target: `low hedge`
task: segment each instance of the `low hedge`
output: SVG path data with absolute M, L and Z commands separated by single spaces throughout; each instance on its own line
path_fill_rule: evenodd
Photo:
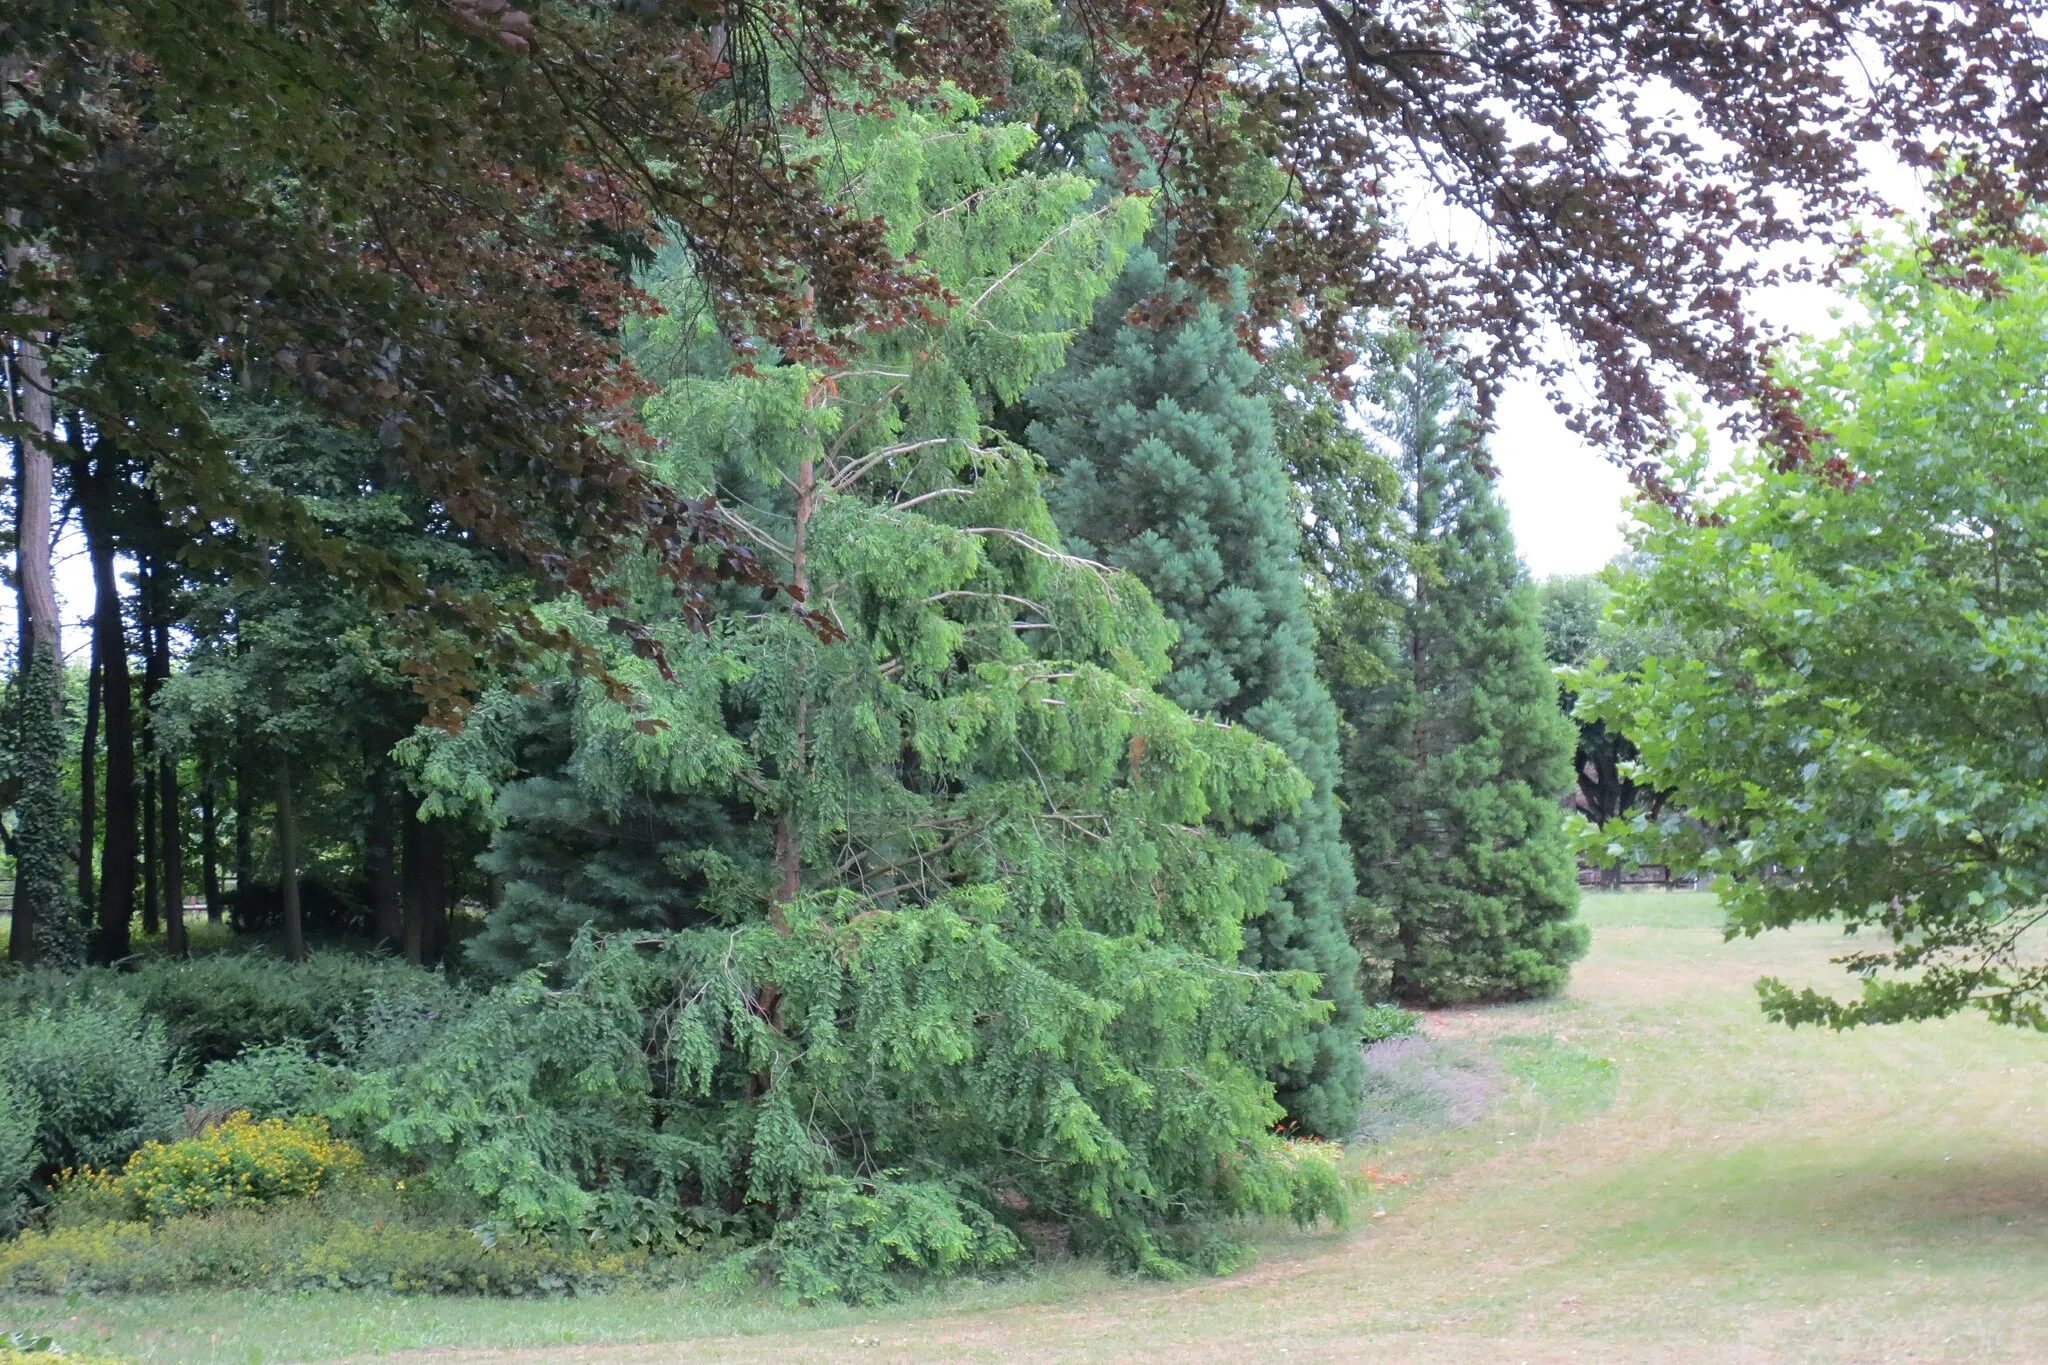
M 457 1293 L 512 1296 L 587 1292 L 630 1284 L 672 1284 L 703 1268 L 693 1259 L 638 1250 L 604 1253 L 517 1241 L 490 1241 L 464 1226 L 407 1217 L 401 1208 L 337 1210 L 319 1199 L 268 1208 L 244 1208 L 151 1221 L 90 1222 L 29 1231 L 0 1245 L 0 1294 L 159 1293 L 192 1288 L 368 1288 L 407 1293 Z

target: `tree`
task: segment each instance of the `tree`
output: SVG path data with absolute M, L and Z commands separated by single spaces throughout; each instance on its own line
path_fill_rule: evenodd
M 1278 5 L 1241 0 L 1093 0 L 1064 7 L 1088 60 L 1079 112 L 1047 111 L 1070 150 L 1102 137 L 1127 184 L 1164 184 L 1162 212 L 1175 230 L 1174 272 L 1223 297 L 1243 271 L 1250 281 L 1245 337 L 1291 334 L 1336 375 L 1371 349 L 1370 332 L 1388 318 L 1428 334 L 1486 337 L 1471 363 L 1482 417 L 1502 376 L 1519 367 L 1560 376 L 1559 336 L 1593 377 L 1594 399 L 1577 417 L 1655 490 L 1657 453 L 1673 422 L 1658 376 L 1680 373 L 1717 401 L 1760 400 L 1756 423 L 1796 457 L 1806 448 L 1785 396 L 1772 388 L 1748 294 L 1775 273 L 1753 265 L 1775 242 L 1847 243 L 1874 203 L 1860 151 L 1878 145 L 1957 189 L 1945 228 L 1961 238 L 2009 233 L 2028 198 L 2048 189 L 2048 135 L 2038 114 L 2048 47 L 2033 5 L 2012 0 L 1837 0 L 1820 9 L 1708 0 L 1682 7 L 1562 5 L 1546 0 L 1447 5 L 1437 0 L 1316 0 Z M 1416 213 L 1418 191 L 1478 231 L 1444 235 L 1442 213 Z M 1072 41 L 1057 33 L 1025 44 L 1057 60 Z
M 1966 270 L 1922 236 L 1866 257 L 1859 292 L 1870 319 L 1806 350 L 1780 377 L 1846 477 L 1824 481 L 1768 452 L 1748 452 L 1725 479 L 1709 475 L 1701 447 L 1682 468 L 1690 511 L 1638 510 L 1636 568 L 1619 581 L 1622 618 L 1673 632 L 1686 647 L 1652 651 L 1633 674 L 1595 665 L 1576 676 L 1582 711 L 1636 737 L 1646 781 L 1671 790 L 1679 815 L 1609 822 L 1593 841 L 1596 851 L 1714 873 L 1732 934 L 1825 920 L 1881 940 L 1838 958 L 1861 982 L 1861 997 L 1844 1001 L 1770 980 L 1760 984 L 1767 1013 L 1786 1022 L 1857 1026 L 1981 1009 L 1999 1021 L 2048 1029 L 2048 973 L 2036 945 L 2048 897 L 2043 664 L 2048 662 L 2048 583 L 2037 548 L 2048 529 L 2048 471 L 2040 458 L 2048 411 L 2038 378 L 2048 366 L 2048 260 L 2033 252 L 1987 251 Z
M 1612 589 L 1600 574 L 1550 578 L 1541 585 L 1542 618 L 1547 658 L 1554 668 L 1580 669 L 1598 659 L 1622 674 L 1638 666 L 1647 651 L 1642 631 L 1609 615 Z M 1655 819 L 1664 802 L 1664 795 L 1635 781 L 1633 766 L 1639 755 L 1633 742 L 1601 720 L 1577 716 L 1578 695 L 1567 682 L 1559 682 L 1560 709 L 1573 718 L 1577 736 L 1573 765 L 1580 809 L 1596 826 L 1624 817 L 1640 805 Z M 1621 868 L 1616 864 L 1607 869 L 1610 883 L 1618 882 Z M 1654 641 L 1668 652 L 1675 640 Z
M 1316 972 L 1335 1011 L 1304 1054 L 1284 1059 L 1277 1076 L 1288 1111 L 1313 1131 L 1343 1137 L 1355 1126 L 1364 1081 L 1358 1047 L 1363 1017 L 1356 956 L 1343 926 L 1357 887 L 1336 804 L 1338 735 L 1336 710 L 1316 672 L 1316 637 L 1308 612 L 1287 474 L 1276 453 L 1271 409 L 1253 388 L 1257 369 L 1219 308 L 1204 301 L 1184 320 L 1163 325 L 1126 319 L 1133 307 L 1168 288 L 1160 258 L 1141 250 L 1057 374 L 1033 391 L 1029 440 L 1058 478 L 1051 509 L 1069 544 L 1141 579 L 1180 631 L 1164 692 L 1188 710 L 1246 726 L 1280 746 L 1311 781 L 1314 795 L 1300 811 L 1258 831 L 1261 841 L 1287 864 L 1288 880 L 1247 934 L 1247 960 L 1266 968 Z
M 16 583 L 20 606 L 14 716 L 19 735 L 15 753 L 19 791 L 9 957 L 20 963 L 60 967 L 75 964 L 82 955 L 84 935 L 74 895 L 75 869 L 69 865 L 67 817 L 59 778 L 64 751 L 61 635 L 51 563 L 54 418 L 47 368 L 48 335 L 39 309 L 17 305 L 8 328 L 8 346 L 0 355 L 0 387 L 14 459 Z M 32 251 L 9 232 L 4 243 L 4 275 L 13 280 L 32 267 Z M 0 90 L 13 74 L 13 63 L 0 54 Z
M 1575 865 L 1558 800 L 1570 784 L 1571 727 L 1557 706 L 1555 681 L 1544 657 L 1537 595 L 1515 553 L 1505 514 L 1492 495 L 1483 445 L 1454 372 L 1417 343 L 1396 341 L 1375 380 L 1380 432 L 1394 445 L 1405 479 L 1406 554 L 1387 570 L 1386 590 L 1402 604 L 1398 625 L 1387 642 L 1387 682 L 1338 690 L 1354 732 L 1345 771 L 1346 821 L 1366 896 L 1386 914 L 1363 929 L 1365 959 L 1386 964 L 1395 991 L 1405 999 L 1445 1002 L 1549 994 L 1563 987 L 1571 962 L 1585 951 L 1586 931 L 1575 919 L 1578 900 Z
M 611 1209 L 702 1210 L 758 1237 L 795 1293 L 870 1296 L 891 1264 L 951 1269 L 1015 1255 L 1014 1217 L 1052 1218 L 1125 1261 L 1160 1272 L 1232 1258 L 1216 1221 L 1253 1212 L 1325 1213 L 1327 1177 L 1270 1132 L 1281 1115 L 1264 1068 L 1323 1018 L 1311 975 L 1240 966 L 1245 922 L 1264 907 L 1279 864 L 1239 831 L 1300 802 L 1308 785 L 1280 751 L 1248 730 L 1195 719 L 1159 693 L 1170 630 L 1139 582 L 1065 551 L 1043 500 L 1039 460 L 991 430 L 990 416 L 1056 363 L 1146 224 L 1143 200 L 1097 195 L 1088 177 L 1023 170 L 1035 134 L 956 99 L 945 114 L 900 107 L 831 127 L 835 161 L 860 200 L 944 282 L 948 299 L 929 325 L 875 336 L 835 365 L 774 355 L 743 369 L 693 298 L 689 258 L 669 254 L 648 287 L 671 306 L 636 334 L 638 360 L 662 384 L 643 412 L 660 475 L 691 496 L 710 491 L 837 632 L 828 638 L 734 590 L 701 634 L 649 565 L 625 566 L 617 586 L 662 646 L 646 655 L 573 598 L 543 608 L 597 649 L 630 698 L 550 663 L 483 697 L 460 735 L 422 734 L 408 752 L 441 806 L 486 802 L 500 827 L 487 860 L 508 881 L 477 954 L 514 977 L 445 1053 L 358 1092 L 386 1141 L 448 1167 L 514 1219 L 559 1229 Z
M 273 546 L 260 573 L 227 574 L 196 564 L 179 613 L 194 642 L 182 668 L 166 677 L 149 715 L 160 748 L 170 754 L 244 756 L 236 812 L 239 843 L 268 807 L 267 843 L 276 863 L 276 879 L 238 868 L 236 919 L 239 928 L 278 927 L 292 956 L 301 954 L 307 936 L 351 930 L 430 962 L 438 959 L 438 922 L 452 893 L 476 888 L 450 885 L 446 837 L 440 828 L 419 829 L 419 799 L 400 779 L 390 751 L 430 714 L 408 684 L 411 674 L 444 653 L 455 655 L 450 670 L 482 673 L 490 665 L 465 631 L 430 632 L 389 621 L 369 592 L 288 543 Z M 322 420 L 301 406 L 231 394 L 210 417 L 249 486 L 291 490 L 328 535 L 411 566 L 434 593 L 518 603 L 531 583 L 508 572 L 505 560 L 454 529 L 360 434 Z M 309 891 L 293 913 L 295 883 Z

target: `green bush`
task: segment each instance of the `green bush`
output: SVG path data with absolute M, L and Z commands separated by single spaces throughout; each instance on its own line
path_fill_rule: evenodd
M 426 973 L 397 960 L 329 951 L 313 953 L 304 963 L 290 964 L 261 954 L 223 954 L 184 961 L 157 961 L 115 979 L 117 988 L 136 999 L 147 1013 L 164 1021 L 172 1048 L 199 1064 L 231 1059 L 250 1047 L 300 1041 L 314 1053 L 339 1058 L 369 1049 L 379 1054 L 374 1067 L 409 1059 L 390 1055 L 410 1041 L 417 1045 L 439 1024 L 460 1014 L 465 994 L 444 976 Z
M 1389 1002 L 1368 1007 L 1363 1014 L 1362 1043 L 1369 1045 L 1390 1039 L 1411 1036 L 1421 1031 L 1421 1015 Z
M 0 1071 L 16 1089 L 32 1095 L 39 1111 L 36 1133 L 40 1162 L 47 1168 L 116 1164 L 147 1141 L 175 1135 L 181 1129 L 184 1099 L 162 1023 L 145 1017 L 134 1002 L 110 993 L 55 1007 L 42 1006 L 26 1014 L 0 1018 Z
M 194 1102 L 200 1109 L 214 1112 L 243 1111 L 260 1118 L 317 1114 L 342 1093 L 350 1076 L 346 1070 L 310 1057 L 302 1043 L 260 1044 L 236 1058 L 211 1064 L 194 1087 Z
M 376 1198 L 359 1195 L 145 1222 L 96 1222 L 29 1231 L 0 1247 L 0 1293 L 39 1295 L 82 1293 L 161 1293 L 202 1287 L 272 1289 L 353 1288 L 412 1293 L 539 1294 L 589 1291 L 632 1284 L 672 1283 L 700 1269 L 697 1261 L 640 1250 L 604 1252 L 506 1240 L 488 1242 L 458 1222 L 413 1209 L 388 1190 Z
M 1017 1258 L 1023 1247 L 1017 1237 L 980 1207 L 942 1183 L 860 1182 L 836 1176 L 813 1187 L 792 1218 L 781 1223 L 767 1249 L 780 1268 L 777 1277 L 786 1298 L 794 1302 L 843 1300 L 870 1305 L 897 1297 L 893 1272 L 921 1272 L 943 1276 L 1001 1265 Z
M 0 1074 L 0 1235 L 10 1233 L 18 1227 L 29 1201 L 34 1174 L 40 1161 L 39 1127 L 41 1102 L 35 1093 L 12 1085 L 5 1074 Z
M 332 1136 L 324 1119 L 308 1118 L 252 1120 L 247 1113 L 237 1113 L 198 1136 L 167 1144 L 151 1142 L 132 1155 L 120 1173 L 82 1172 L 67 1183 L 97 1188 L 125 1202 L 129 1215 L 156 1218 L 310 1198 L 325 1188 L 364 1174 L 362 1152 Z

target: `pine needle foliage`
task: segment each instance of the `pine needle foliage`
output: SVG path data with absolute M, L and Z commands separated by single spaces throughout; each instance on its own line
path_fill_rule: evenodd
M 1337 713 L 1317 672 L 1315 631 L 1309 613 L 1287 472 L 1276 451 L 1271 406 L 1255 389 L 1258 371 L 1221 310 L 1206 302 L 1166 325 L 1126 317 L 1148 301 L 1175 297 L 1159 257 L 1140 250 L 1059 372 L 1033 392 L 1031 439 L 1058 477 L 1053 514 L 1073 545 L 1142 579 L 1180 631 L 1163 691 L 1184 707 L 1244 725 L 1281 747 L 1312 784 L 1305 804 L 1258 827 L 1259 838 L 1288 868 L 1264 915 L 1247 928 L 1247 960 L 1269 968 L 1315 972 L 1333 1009 L 1329 1022 L 1278 1063 L 1275 1075 L 1291 1116 L 1313 1132 L 1342 1137 L 1356 1124 L 1363 1083 L 1358 958 L 1344 930 L 1356 879 L 1342 835 L 1336 788 L 1340 773 Z
M 645 410 L 656 470 L 686 496 L 709 494 L 843 638 L 736 594 L 706 632 L 693 633 L 652 574 L 620 583 L 671 669 L 577 605 L 550 604 L 565 628 L 610 651 L 629 698 L 564 671 L 482 699 L 460 736 L 422 737 L 410 751 L 438 809 L 483 804 L 500 827 L 489 856 L 507 886 L 475 957 L 513 975 L 423 1061 L 360 1086 L 351 1112 L 386 1145 L 426 1158 L 493 1202 L 506 1224 L 542 1233 L 627 1225 L 663 1237 L 682 1219 L 715 1220 L 796 1298 L 884 1298 L 901 1272 L 952 1273 L 1014 1259 L 1025 1223 L 1065 1223 L 1076 1241 L 1160 1274 L 1234 1259 L 1217 1221 L 1251 1214 L 1342 1215 L 1341 1190 L 1327 1165 L 1290 1159 L 1265 1068 L 1328 1015 L 1311 974 L 1241 966 L 1246 921 L 1263 913 L 1281 865 L 1240 830 L 1291 811 L 1310 791 L 1285 754 L 1250 731 L 1194 717 L 1160 693 L 1172 631 L 1139 581 L 1066 552 L 1043 500 L 1039 461 L 990 430 L 989 414 L 1053 365 L 1146 226 L 1142 200 L 1102 199 L 1084 176 L 1021 171 L 1031 130 L 986 121 L 962 98 L 947 112 L 904 109 L 834 129 L 833 164 L 942 284 L 946 302 L 927 327 L 888 334 L 833 370 L 768 355 L 736 369 L 681 256 L 647 282 L 667 308 L 635 337 L 641 363 L 662 385 Z
M 1379 430 L 1395 450 L 1405 477 L 1406 554 L 1387 566 L 1383 590 L 1403 608 L 1388 639 L 1386 681 L 1339 689 L 1354 734 L 1346 760 L 1346 825 L 1368 899 L 1384 913 L 1355 926 L 1367 960 L 1381 967 L 1402 999 L 1443 1003 L 1554 994 L 1586 946 L 1586 930 L 1577 921 L 1577 872 L 1559 800 L 1571 784 L 1572 725 L 1558 708 L 1535 591 L 1517 557 L 1505 513 L 1493 496 L 1484 449 L 1456 373 L 1411 340 L 1392 341 L 1374 387 Z

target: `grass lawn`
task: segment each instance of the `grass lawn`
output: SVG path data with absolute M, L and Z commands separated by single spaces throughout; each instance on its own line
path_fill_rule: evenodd
M 1975 1018 L 1839 1036 L 1773 1027 L 1758 1016 L 1751 982 L 1765 972 L 1839 987 L 1836 933 L 1816 928 L 1723 944 L 1710 894 L 1620 893 L 1587 898 L 1594 946 L 1565 997 L 1541 1004 L 1439 1012 L 1428 1024 L 1442 1051 L 1496 1092 L 1486 1115 L 1464 1128 L 1405 1127 L 1354 1159 L 1410 1178 L 1366 1198 L 1350 1231 L 1263 1233 L 1260 1263 L 1236 1276 L 1166 1285 L 1114 1280 L 1089 1265 L 1068 1265 L 1008 1283 L 954 1288 L 886 1310 L 789 1311 L 764 1301 L 720 1302 L 697 1292 L 534 1303 L 307 1295 L 208 1295 L 0 1307 L 0 1324 L 53 1331 L 69 1346 L 161 1361 L 309 1360 L 435 1346 L 434 1365 L 460 1365 L 493 1346 L 492 1360 L 581 1365 L 687 1360 L 1361 1360 L 1392 1362 L 1713 1362 L 2048 1361 L 2048 1037 L 1998 1029 Z

